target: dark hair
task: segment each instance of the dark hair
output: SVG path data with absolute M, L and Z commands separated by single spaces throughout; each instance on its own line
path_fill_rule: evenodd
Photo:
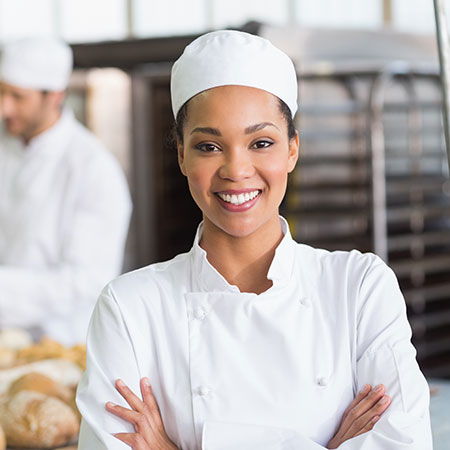
M 177 114 L 172 133 L 172 140 L 175 141 L 178 137 L 179 142 L 183 143 L 183 132 L 184 124 L 186 120 L 187 116 L 187 107 L 189 100 L 180 108 Z M 290 140 L 294 139 L 296 135 L 296 131 L 292 115 L 290 110 L 286 103 L 282 100 L 278 98 L 280 111 L 287 124 L 288 134 L 289 141 Z
M 187 115 L 187 105 L 189 101 L 186 101 L 178 111 L 174 125 L 174 129 L 177 137 L 182 144 L 183 142 L 183 130 Z
M 288 106 L 283 100 L 279 99 L 278 98 L 280 111 L 286 121 L 288 130 L 288 137 L 290 141 L 296 137 L 296 131 L 293 118 L 291 112 L 290 108 Z

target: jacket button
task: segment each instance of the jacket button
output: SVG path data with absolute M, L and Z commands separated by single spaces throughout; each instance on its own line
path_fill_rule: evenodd
M 328 379 L 325 377 L 320 377 L 317 379 L 317 383 L 318 385 L 323 387 L 328 385 Z
M 305 297 L 299 300 L 300 303 L 303 307 L 308 308 L 311 306 L 311 303 L 309 299 Z
M 194 312 L 194 317 L 199 320 L 203 320 L 206 316 L 206 313 L 202 308 L 198 307 L 200 308 L 196 308 Z
M 210 393 L 210 389 L 208 387 L 204 386 L 203 386 L 199 388 L 199 394 L 201 397 L 205 397 L 206 396 Z

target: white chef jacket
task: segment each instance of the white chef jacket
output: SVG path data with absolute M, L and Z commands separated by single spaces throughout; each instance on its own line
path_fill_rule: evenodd
M 129 190 L 123 173 L 116 161 L 94 136 L 77 121 L 69 110 L 65 110 L 56 124 L 33 139 L 25 146 L 17 140 L 0 133 L 0 327 L 16 326 L 31 329 L 36 335 L 45 334 L 67 344 L 85 340 L 88 322 L 99 293 L 105 284 L 120 273 L 131 208 Z
M 133 431 L 133 427 L 106 411 L 104 405 L 108 401 L 127 406 L 114 387 L 114 379 L 121 378 L 138 394 L 140 377 L 148 376 L 159 406 L 166 431 L 175 444 L 182 450 L 322 450 L 337 429 L 344 411 L 364 384 L 384 384 L 393 402 L 372 431 L 347 441 L 338 448 L 348 450 L 430 450 L 432 446 L 429 418 L 429 389 L 415 359 L 415 350 L 410 342 L 411 332 L 405 313 L 405 304 L 394 274 L 376 255 L 357 252 L 330 252 L 295 243 L 283 221 L 285 235 L 277 250 L 268 274 L 274 285 L 262 294 L 242 293 L 223 278 L 208 262 L 205 251 L 199 246 L 200 227 L 192 250 L 167 262 L 152 265 L 120 277 L 108 285 L 100 296 L 90 323 L 87 369 L 78 388 L 77 403 L 83 416 L 79 449 L 125 449 L 130 447 L 113 437 L 110 433 Z

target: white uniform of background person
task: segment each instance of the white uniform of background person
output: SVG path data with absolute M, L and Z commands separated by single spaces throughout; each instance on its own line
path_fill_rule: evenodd
M 6 128 L 0 135 L 0 328 L 15 326 L 31 329 L 36 336 L 45 334 L 66 344 L 85 341 L 87 326 L 96 298 L 104 285 L 120 273 L 131 208 L 129 192 L 123 172 L 116 161 L 97 139 L 75 119 L 71 111 L 64 109 L 59 119 L 53 125 L 25 143 L 8 135 Z M 4 50 L 0 68 L 0 80 L 5 88 L 62 91 L 66 88 L 71 69 L 72 59 L 70 48 L 64 44 L 50 40 L 35 39 L 9 44 Z
M 297 243 L 292 239 L 286 222 L 280 217 L 284 237 L 277 248 L 267 276 L 274 284 L 262 294 L 244 293 L 230 283 L 210 264 L 200 243 L 204 227 L 200 225 L 192 250 L 169 261 L 152 265 L 122 276 L 110 283 L 101 294 L 90 324 L 87 368 L 78 390 L 77 403 L 83 416 L 79 449 L 129 449 L 111 433 L 133 432 L 133 425 L 104 410 L 106 401 L 128 406 L 113 385 L 119 377 L 136 393 L 140 392 L 139 381 L 144 375 L 149 378 L 168 436 L 180 450 L 323 450 L 336 431 L 346 408 L 365 384 L 384 384 L 392 402 L 371 431 L 345 441 L 339 448 L 344 450 L 430 450 L 432 446 L 429 416 L 429 393 L 427 384 L 416 362 L 404 301 L 394 274 L 376 255 L 357 252 L 328 252 Z M 228 70 L 212 54 L 203 54 L 209 67 L 219 72 Z M 172 82 L 172 96 L 176 99 L 179 87 Z

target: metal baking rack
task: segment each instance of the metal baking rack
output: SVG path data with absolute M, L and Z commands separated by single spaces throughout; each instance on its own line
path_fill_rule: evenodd
M 421 367 L 428 376 L 450 377 L 450 186 L 442 126 L 441 91 L 438 66 L 416 66 L 393 62 L 380 69 L 311 70 L 299 74 L 300 103 L 297 121 L 301 145 L 299 164 L 289 180 L 288 191 L 282 209 L 290 224 L 294 238 L 298 241 L 332 250 L 353 248 L 377 253 L 394 269 L 404 294 Z

